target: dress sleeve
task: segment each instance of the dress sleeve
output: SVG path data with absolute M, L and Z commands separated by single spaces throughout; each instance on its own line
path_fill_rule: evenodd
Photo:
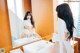
M 68 32 L 67 27 L 65 22 L 64 24 L 64 28 L 65 32 Z
M 65 39 L 65 32 L 68 32 L 68 30 L 67 30 L 65 21 L 61 20 L 63 19 L 58 19 L 58 36 L 61 41 Z
M 57 30 L 59 34 L 64 35 L 65 32 L 68 32 L 65 21 L 64 21 L 60 19 L 58 21 L 58 30 Z

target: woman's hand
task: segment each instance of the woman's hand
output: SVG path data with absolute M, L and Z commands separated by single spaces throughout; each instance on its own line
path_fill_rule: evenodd
M 27 37 L 27 34 L 23 33 L 25 34 L 22 34 L 21 38 L 23 38 Z

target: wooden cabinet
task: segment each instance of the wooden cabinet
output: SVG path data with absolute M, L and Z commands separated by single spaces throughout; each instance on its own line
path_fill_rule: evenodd
M 77 40 L 75 44 L 74 42 L 74 53 L 78 53 L 78 42 Z
M 75 53 L 80 53 L 80 38 L 78 37 L 74 37 L 74 40 L 78 42 L 78 44 L 77 42 L 74 46 L 76 47 L 74 47 L 75 51 Z M 78 48 L 78 49 L 75 48 L 79 47 Z

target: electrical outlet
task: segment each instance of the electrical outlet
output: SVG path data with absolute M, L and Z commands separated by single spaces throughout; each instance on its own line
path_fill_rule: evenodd
M 0 48 L 0 53 L 5 53 L 5 49 L 4 48 Z

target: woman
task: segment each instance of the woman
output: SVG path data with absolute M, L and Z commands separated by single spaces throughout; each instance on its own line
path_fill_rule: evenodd
M 23 33 L 21 37 L 22 38 L 26 37 L 30 34 L 32 33 L 34 26 L 34 24 L 32 16 L 30 12 L 28 11 L 27 11 L 24 18 L 24 28 Z
M 22 38 L 29 37 L 33 36 L 33 35 L 38 37 L 39 35 L 35 32 L 34 27 L 35 27 L 34 24 L 33 18 L 30 12 L 28 11 L 27 11 L 24 18 L 24 28 L 22 36 Z
M 72 40 L 73 35 L 74 25 L 73 16 L 70 8 L 68 4 L 64 3 L 58 6 L 57 7 L 56 9 L 57 13 L 58 18 L 59 16 L 58 21 L 57 34 L 53 36 L 53 42 L 59 42 L 59 53 L 74 53 L 74 50 L 70 43 L 71 38 Z
M 29 24 L 33 26 L 31 27 L 34 27 L 34 23 L 33 18 L 30 12 L 28 10 L 25 15 L 24 19 L 25 23 L 27 20 Z

